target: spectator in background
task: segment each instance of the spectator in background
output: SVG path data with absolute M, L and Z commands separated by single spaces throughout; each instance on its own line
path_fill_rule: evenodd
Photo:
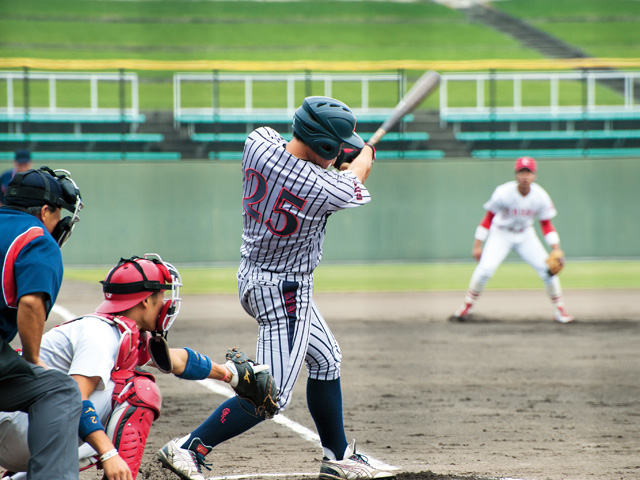
M 5 171 L 0 175 L 0 206 L 5 203 L 4 198 L 7 187 L 9 183 L 16 173 L 24 172 L 32 168 L 32 162 L 29 150 L 18 150 L 15 152 L 14 167 Z

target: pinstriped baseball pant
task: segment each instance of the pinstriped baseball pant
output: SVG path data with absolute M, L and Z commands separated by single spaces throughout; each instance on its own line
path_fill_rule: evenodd
M 257 320 L 259 328 L 256 357 L 257 362 L 269 365 L 280 390 L 279 406 L 282 411 L 288 404 L 303 363 L 307 364 L 308 378 L 319 380 L 336 380 L 340 375 L 341 352 L 338 343 L 319 310 L 312 297 L 313 287 L 313 276 L 306 274 L 281 274 L 265 271 L 248 262 L 243 262 L 238 271 L 238 283 L 240 302 L 247 313 Z

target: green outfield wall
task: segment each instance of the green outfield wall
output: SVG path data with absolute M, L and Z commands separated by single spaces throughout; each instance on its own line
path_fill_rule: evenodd
M 237 263 L 241 239 L 241 166 L 239 162 L 162 162 L 48 162 L 51 168 L 68 168 L 80 186 L 86 206 L 81 215 L 81 221 L 62 253 L 68 265 L 112 265 L 119 257 L 155 251 L 174 263 Z M 484 214 L 482 206 L 497 185 L 513 179 L 513 161 L 495 160 L 389 161 L 376 162 L 366 183 L 372 194 L 372 203 L 360 208 L 339 212 L 329 220 L 324 249 L 325 261 L 418 261 L 469 260 L 475 228 Z M 554 222 L 560 234 L 563 247 L 569 257 L 640 258 L 640 159 L 612 159 L 566 160 L 539 160 L 539 182 L 550 194 L 559 212 Z

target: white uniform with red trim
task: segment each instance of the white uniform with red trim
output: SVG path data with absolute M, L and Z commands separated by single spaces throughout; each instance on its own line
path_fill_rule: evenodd
M 560 282 L 557 276 L 550 276 L 546 262 L 548 254 L 534 230 L 534 220 L 537 216 L 542 226 L 545 240 L 548 245 L 559 244 L 559 236 L 551 224 L 551 220 L 558 214 L 548 193 L 539 184 L 531 183 L 529 192 L 525 195 L 520 192 L 517 181 L 511 181 L 497 187 L 490 199 L 484 206 L 488 213 L 476 231 L 476 239 L 485 242 L 479 262 L 472 275 L 464 302 L 453 316 L 460 320 L 468 316 L 473 309 L 475 302 L 484 289 L 487 283 L 510 252 L 514 251 L 535 270 L 544 283 L 546 291 L 554 307 L 554 320 L 564 323 L 574 320 L 565 311 Z M 535 160 L 525 157 L 516 163 L 516 171 L 523 165 L 522 161 L 530 161 L 532 172 L 536 169 Z M 525 164 L 524 168 L 530 167 Z
M 479 283 L 486 284 L 511 250 L 515 251 L 519 256 L 535 269 L 537 273 L 546 284 L 552 281 L 554 277 L 548 275 L 545 261 L 548 254 L 539 239 L 533 226 L 536 215 L 541 220 L 549 220 L 556 216 L 557 212 L 547 192 L 541 187 L 535 183 L 531 185 L 531 190 L 526 196 L 522 196 L 518 190 L 517 182 L 512 181 L 497 187 L 489 201 L 484 204 L 484 208 L 495 215 L 490 227 L 489 235 L 484 246 L 482 255 L 474 276 Z

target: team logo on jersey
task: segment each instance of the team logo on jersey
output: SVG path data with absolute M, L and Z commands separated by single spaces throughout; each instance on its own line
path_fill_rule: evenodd
M 222 414 L 220 419 L 221 423 L 224 423 L 226 420 L 226 416 L 230 413 L 230 409 L 229 408 L 225 408 L 224 410 L 223 408 Z

